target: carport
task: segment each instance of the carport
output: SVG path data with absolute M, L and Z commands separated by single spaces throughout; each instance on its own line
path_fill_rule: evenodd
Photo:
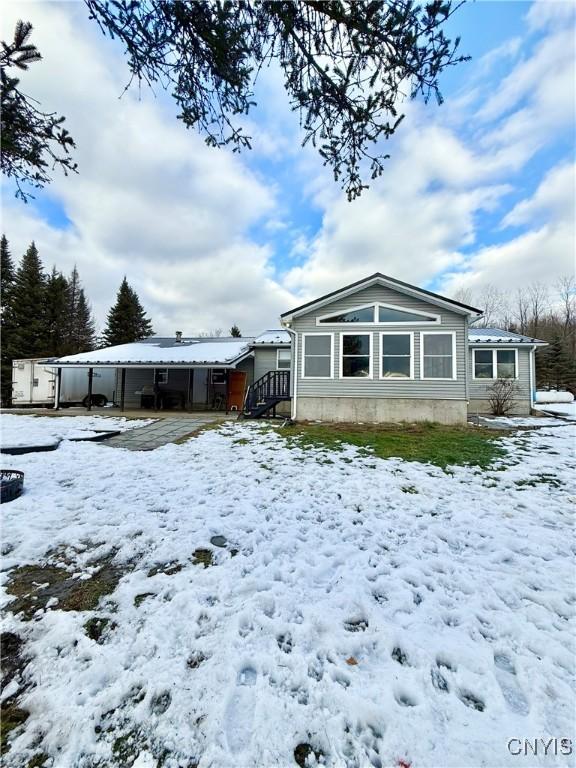
M 94 369 L 113 368 L 116 372 L 116 385 L 113 397 L 114 404 L 123 410 L 170 410 L 193 411 L 197 410 L 238 411 L 242 409 L 246 389 L 253 379 L 253 353 L 250 347 L 251 339 L 212 339 L 192 338 L 184 339 L 178 336 L 171 339 L 155 337 L 138 342 L 110 347 L 57 359 L 52 365 L 57 370 L 54 407 L 59 410 L 62 375 L 63 370 L 83 368 L 88 370 L 88 411 L 103 397 L 94 386 Z

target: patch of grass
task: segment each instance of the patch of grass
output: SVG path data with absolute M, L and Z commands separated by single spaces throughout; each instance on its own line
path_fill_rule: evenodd
M 16 614 L 22 613 L 24 619 L 30 620 L 38 609 L 44 609 L 51 607 L 66 611 L 90 611 L 96 609 L 101 597 L 114 591 L 122 575 L 122 569 L 112 564 L 109 558 L 104 560 L 101 568 L 85 580 L 73 578 L 70 572 L 58 566 L 48 565 L 27 565 L 16 568 L 10 572 L 6 591 L 16 598 L 6 607 Z M 57 602 L 47 604 L 55 598 Z
M 547 484 L 555 488 L 560 488 L 563 484 L 561 480 L 555 475 L 547 473 L 541 473 L 529 478 L 515 481 L 515 485 L 521 488 L 528 487 L 535 487 L 540 484 Z
M 24 724 L 28 717 L 29 713 L 13 704 L 2 703 L 0 710 L 0 742 L 1 752 L 4 756 L 9 748 L 9 737 L 12 732 L 19 727 Z
M 110 619 L 103 617 L 93 617 L 84 624 L 84 629 L 87 637 L 99 643 L 100 643 L 104 635 L 107 630 L 113 630 L 117 626 L 114 622 L 110 623 Z
M 382 458 L 400 458 L 408 461 L 429 462 L 444 469 L 451 465 L 475 465 L 487 468 L 497 459 L 505 455 L 505 450 L 496 444 L 496 440 L 507 433 L 499 430 L 462 426 L 447 426 L 434 423 L 424 422 L 415 424 L 394 424 L 364 425 L 337 423 L 329 424 L 297 423 L 285 427 L 277 432 L 299 447 L 318 447 L 336 451 L 342 450 L 344 444 L 351 444 L 358 447 L 370 455 Z
M 198 565 L 202 564 L 206 568 L 210 567 L 213 563 L 213 555 L 212 551 L 208 549 L 204 549 L 200 548 L 195 550 L 193 554 L 193 564 Z

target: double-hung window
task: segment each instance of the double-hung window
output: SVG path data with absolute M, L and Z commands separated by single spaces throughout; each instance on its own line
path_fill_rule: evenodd
M 371 378 L 372 374 L 371 339 L 371 333 L 341 333 L 341 360 L 340 373 L 342 378 Z
M 517 351 L 514 349 L 474 349 L 473 353 L 474 379 L 498 379 L 517 378 Z
M 303 350 L 302 354 L 303 358 L 303 378 L 332 378 L 333 374 L 332 370 L 333 338 L 332 334 L 303 334 Z
M 385 379 L 414 379 L 413 344 L 413 333 L 381 333 L 381 348 L 380 353 L 381 361 L 380 378 Z
M 291 365 L 291 349 L 277 349 L 277 370 L 290 369 Z
M 442 333 L 422 332 L 420 337 L 421 357 L 421 379 L 456 379 L 455 343 L 455 332 Z

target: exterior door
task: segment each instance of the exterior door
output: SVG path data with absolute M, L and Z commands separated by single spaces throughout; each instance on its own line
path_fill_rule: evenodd
M 227 411 L 236 410 L 240 411 L 243 407 L 246 387 L 246 371 L 230 370 L 228 374 L 227 403 Z

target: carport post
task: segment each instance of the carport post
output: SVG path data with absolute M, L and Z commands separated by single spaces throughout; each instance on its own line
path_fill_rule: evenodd
M 125 394 L 126 368 L 121 368 L 121 385 L 120 402 L 121 412 L 125 411 L 124 410 Z
M 88 373 L 88 403 L 87 410 L 91 412 L 92 404 L 93 380 L 93 368 L 89 368 Z
M 59 410 L 60 399 L 61 385 L 61 378 L 62 370 L 61 368 L 57 368 L 55 387 L 54 408 L 55 410 Z

